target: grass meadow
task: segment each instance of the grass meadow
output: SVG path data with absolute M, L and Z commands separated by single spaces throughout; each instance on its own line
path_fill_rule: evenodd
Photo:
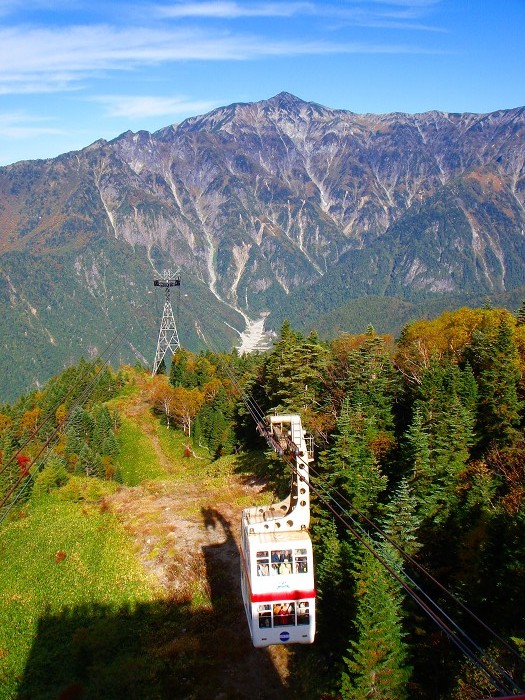
M 67 483 L 48 492 L 39 489 L 2 525 L 0 544 L 0 700 L 103 700 L 211 697 L 224 682 L 224 663 L 236 665 L 246 655 L 247 634 L 237 634 L 238 620 L 243 618 L 238 592 L 221 568 L 221 553 L 214 565 L 212 579 L 195 584 L 198 568 L 187 573 L 187 584 L 178 595 L 168 595 L 160 585 L 139 557 L 135 535 L 142 527 L 146 537 L 159 540 L 151 550 L 152 557 L 166 545 L 166 551 L 159 554 L 170 559 L 168 568 L 175 574 L 184 563 L 177 560 L 178 545 L 171 531 L 163 538 L 165 526 L 154 519 L 160 514 L 149 510 L 150 498 L 177 491 L 183 495 L 176 516 L 194 523 L 202 521 L 202 497 L 210 514 L 216 498 L 236 509 L 250 504 L 247 493 L 234 485 L 234 475 L 239 473 L 239 456 L 229 455 L 213 462 L 205 448 L 189 453 L 187 437 L 181 431 L 169 429 L 147 406 L 129 413 L 124 400 L 117 406 L 120 414 L 118 470 L 122 484 L 71 474 Z M 113 496 L 131 499 L 130 508 L 144 497 L 144 511 L 128 512 L 125 517 L 106 505 Z M 206 555 L 215 556 L 216 548 L 211 547 Z M 140 487 L 125 494 L 126 487 Z
M 63 494 L 58 491 L 41 496 L 3 528 L 0 549 L 0 605 L 1 613 L 0 636 L 0 698 L 14 698 L 27 670 L 42 621 L 84 610 L 87 617 L 95 604 L 112 614 L 126 608 L 131 609 L 139 604 L 150 603 L 155 599 L 155 589 L 152 581 L 148 579 L 134 555 L 132 544 L 113 515 L 104 511 L 97 502 L 68 500 L 72 488 L 65 485 Z M 51 634 L 39 653 L 49 654 L 49 668 L 53 669 L 52 656 L 64 652 L 63 645 L 70 645 L 72 638 L 64 634 L 60 625 L 56 625 L 56 635 Z M 27 688 L 28 697 L 40 697 L 35 688 Z

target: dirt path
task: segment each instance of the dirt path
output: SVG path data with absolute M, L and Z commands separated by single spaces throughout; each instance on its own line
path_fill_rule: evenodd
M 177 468 L 165 453 L 146 412 L 150 409 L 141 393 L 126 408 L 126 414 L 150 440 L 161 464 L 174 476 L 173 480 L 148 482 L 133 488 L 122 488 L 109 499 L 107 504 L 118 516 L 134 540 L 138 554 L 144 566 L 158 581 L 162 596 L 171 600 L 184 602 L 193 601 L 207 613 L 209 624 L 206 630 L 192 642 L 200 653 L 206 653 L 216 675 L 215 688 L 211 697 L 197 693 L 191 697 L 213 700 L 229 700 L 234 698 L 275 699 L 294 697 L 287 688 L 289 648 L 279 646 L 255 650 L 250 641 L 241 596 L 239 578 L 239 523 L 243 504 L 257 504 L 259 488 L 232 471 L 225 479 L 203 478 L 203 470 L 212 468 L 202 463 L 194 463 L 195 479 L 187 478 L 177 478 Z M 187 462 L 178 469 L 187 471 Z

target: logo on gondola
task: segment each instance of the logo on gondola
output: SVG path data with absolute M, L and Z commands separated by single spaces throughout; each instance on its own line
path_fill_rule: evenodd
M 290 637 L 290 633 L 286 631 L 284 631 L 279 634 L 280 641 L 284 642 L 288 641 Z

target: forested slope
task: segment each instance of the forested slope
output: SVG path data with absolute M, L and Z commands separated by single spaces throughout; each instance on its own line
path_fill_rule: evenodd
M 502 664 L 519 688 L 524 681 L 520 652 L 525 648 L 525 468 L 524 412 L 525 314 L 486 307 L 460 310 L 406 325 L 398 341 L 373 331 L 321 343 L 314 332 L 305 337 L 285 322 L 271 352 L 253 355 L 176 352 L 169 374 L 151 378 L 140 370 L 123 369 L 118 375 L 93 363 L 80 363 L 40 391 L 0 409 L 2 456 L 0 483 L 4 507 L 10 504 L 19 482 L 29 484 L 2 524 L 6 545 L 1 553 L 20 566 L 33 529 L 50 512 L 58 532 L 66 528 L 70 542 L 35 548 L 32 567 L 41 592 L 19 591 L 15 576 L 6 578 L 1 598 L 16 625 L 17 614 L 31 620 L 19 638 L 8 624 L 1 642 L 8 691 L 14 692 L 17 673 L 26 695 L 41 680 L 34 672 L 62 632 L 80 648 L 67 670 L 69 686 L 92 692 L 101 676 L 109 686 L 105 697 L 118 697 L 129 676 L 156 690 L 135 697 L 199 697 L 234 697 L 361 698 L 368 697 L 461 700 L 499 694 L 493 676 L 468 661 L 408 594 L 407 581 L 414 581 L 478 643 L 492 664 Z M 286 493 L 289 475 L 283 462 L 271 454 L 262 455 L 249 406 L 266 413 L 299 411 L 317 446 L 311 477 L 314 490 L 312 523 L 318 598 L 318 633 L 312 648 L 274 648 L 264 655 L 251 651 L 237 584 L 237 530 L 242 507 L 272 498 L 261 486 Z M 73 547 L 75 527 L 58 513 L 68 507 L 82 520 L 93 516 L 97 531 L 120 532 L 121 544 L 108 547 L 135 553 L 121 598 L 105 598 L 95 583 L 78 600 L 94 612 L 79 620 L 73 591 L 94 575 L 86 558 Z M 81 407 L 67 389 L 82 376 L 78 390 L 98 372 L 97 392 Z M 53 455 L 37 474 L 36 454 L 54 429 Z M 123 634 L 118 664 L 109 663 L 109 633 Z M 54 571 L 65 571 L 60 590 L 54 593 L 38 562 Z M 8 645 L 21 638 L 27 666 L 17 669 Z M 26 446 L 25 441 L 48 414 L 53 418 Z M 119 591 L 119 574 L 109 569 L 110 590 Z M 67 687 L 65 675 L 59 675 L 53 693 Z M 340 503 L 339 516 L 327 504 L 327 495 Z M 433 584 L 418 567 L 424 567 L 441 585 Z M 140 628 L 141 647 L 129 643 Z M 485 626 L 474 621 L 463 606 L 472 610 Z M 111 623 L 102 623 L 112 605 Z M 508 649 L 489 629 L 511 644 Z

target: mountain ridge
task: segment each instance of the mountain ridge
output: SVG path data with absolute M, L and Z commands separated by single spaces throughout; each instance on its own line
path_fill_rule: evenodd
M 4 364 L 14 355 L 35 360 L 29 337 L 35 338 L 37 319 L 59 313 L 69 326 L 79 300 L 86 311 L 77 351 L 92 353 L 106 344 L 115 317 L 131 330 L 129 358 L 153 355 L 159 321 L 149 310 L 148 281 L 166 267 L 181 268 L 205 318 L 197 319 L 190 310 L 184 323 L 188 347 L 198 344 L 203 327 L 212 323 L 220 347 L 235 343 L 248 321 L 269 313 L 267 328 L 294 308 L 309 285 L 323 296 L 323 314 L 361 296 L 373 295 L 412 298 L 425 294 L 500 295 L 525 285 L 525 107 L 484 114 L 443 113 L 365 115 L 328 108 L 284 92 L 256 103 L 235 103 L 150 133 L 129 131 L 108 142 L 101 139 L 81 150 L 52 159 L 20 162 L 0 168 L 0 290 L 6 332 L 18 338 L 4 342 Z M 62 341 L 59 322 L 36 333 L 50 359 Z M 43 369 L 42 361 L 24 369 L 25 381 L 40 381 L 54 364 L 51 358 Z M 45 269 L 46 285 L 31 284 Z M 126 257 L 134 262 L 127 270 Z

